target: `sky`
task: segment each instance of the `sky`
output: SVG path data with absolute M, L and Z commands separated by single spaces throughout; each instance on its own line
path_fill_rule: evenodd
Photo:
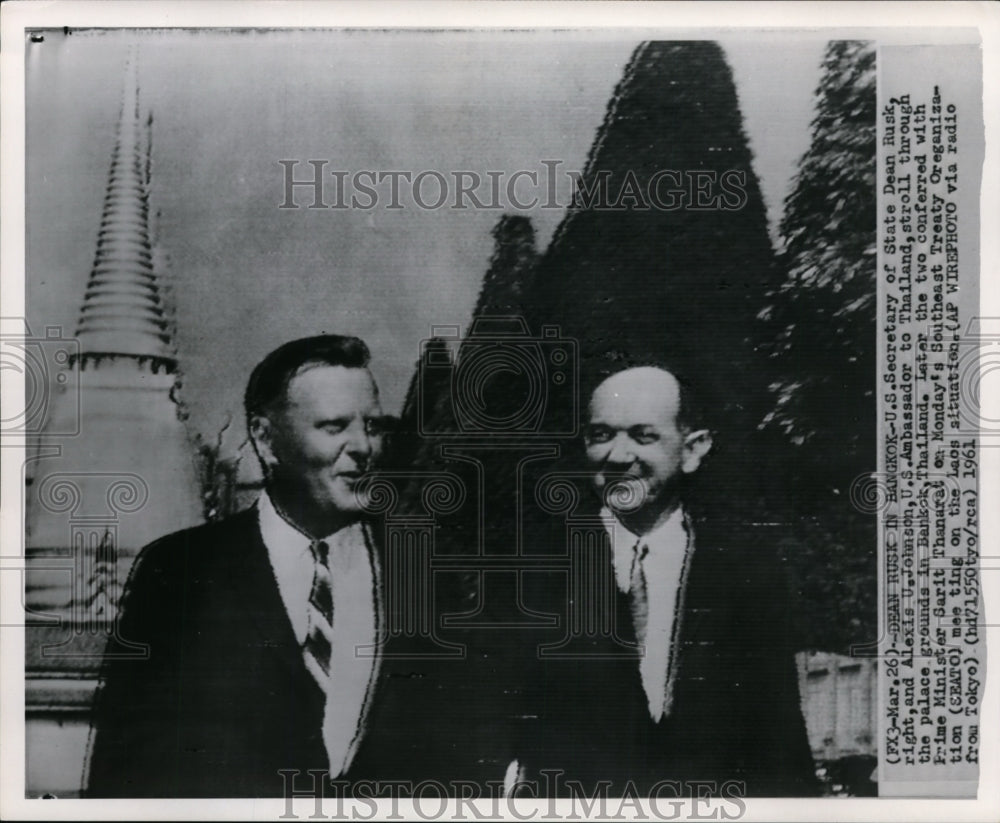
M 285 172 L 278 160 L 299 160 L 296 176 L 307 176 L 306 159 L 328 160 L 325 170 L 478 171 L 545 173 L 542 161 L 560 161 L 558 202 L 569 197 L 567 170 L 581 170 L 616 84 L 641 37 L 627 32 L 147 31 L 75 31 L 65 35 L 60 29 L 27 46 L 27 298 L 31 329 L 59 325 L 72 334 L 93 258 L 130 45 L 137 44 L 141 106 L 153 116 L 151 201 L 161 276 L 176 314 L 176 342 L 191 430 L 211 439 L 231 414 L 239 420 L 243 387 L 253 365 L 284 340 L 325 332 L 357 334 L 369 343 L 386 411 L 398 413 L 422 343 L 436 326 L 466 326 L 492 250 L 491 230 L 503 212 L 489 209 L 420 209 L 403 195 L 404 209 L 309 209 L 310 194 L 300 189 L 294 195 L 303 208 L 282 210 Z M 798 160 L 806 149 L 824 39 L 755 34 L 720 40 L 733 73 L 773 233 Z M 521 210 L 533 219 L 542 251 L 565 212 L 558 208 Z M 425 201 L 436 199 L 432 180 L 422 189 Z

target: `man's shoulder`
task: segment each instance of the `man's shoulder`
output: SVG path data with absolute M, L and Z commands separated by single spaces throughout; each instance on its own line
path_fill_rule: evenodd
M 780 524 L 754 521 L 716 521 L 702 520 L 694 524 L 695 555 L 700 579 L 708 580 L 719 589 L 728 586 L 738 587 L 744 598 L 756 593 L 765 598 L 784 594 L 786 571 L 786 564 L 782 547 L 784 530 Z
M 145 546 L 138 555 L 133 574 L 169 574 L 173 572 L 189 573 L 192 562 L 203 565 L 221 556 L 238 543 L 259 533 L 256 508 L 252 507 L 228 517 L 187 528 L 166 535 Z
M 690 519 L 690 525 L 693 530 L 697 547 L 710 549 L 720 557 L 732 560 L 751 560 L 755 557 L 762 559 L 775 557 L 785 531 L 782 524 L 745 518 L 738 519 L 702 516 Z

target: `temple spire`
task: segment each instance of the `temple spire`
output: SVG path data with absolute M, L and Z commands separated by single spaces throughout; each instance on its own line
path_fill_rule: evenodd
M 133 49 L 128 58 L 116 141 L 112 157 L 95 257 L 81 310 L 77 333 L 84 361 L 89 356 L 123 356 L 149 358 L 173 372 L 176 362 L 169 323 L 154 267 L 148 212 L 149 184 L 149 123 L 141 122 L 136 54 Z

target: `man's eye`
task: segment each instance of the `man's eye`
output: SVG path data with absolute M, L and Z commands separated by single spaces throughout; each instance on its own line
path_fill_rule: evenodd
M 338 421 L 328 421 L 321 424 L 321 429 L 328 434 L 338 434 L 344 431 L 346 427 L 345 423 Z
M 369 437 L 382 437 L 389 431 L 390 425 L 389 421 L 379 418 L 373 418 L 366 421 L 366 432 Z
M 643 445 L 650 444 L 657 441 L 659 437 L 655 431 L 647 429 L 639 429 L 630 432 L 630 437 L 637 443 Z
M 588 442 L 593 443 L 601 443 L 608 442 L 612 437 L 612 431 L 608 427 L 600 426 L 591 426 L 586 430 L 585 437 Z

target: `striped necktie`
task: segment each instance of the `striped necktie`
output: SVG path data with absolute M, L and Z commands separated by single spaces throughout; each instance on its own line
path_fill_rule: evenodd
M 646 577 L 643 566 L 643 562 L 648 552 L 648 546 L 644 545 L 640 539 L 633 548 L 633 555 L 630 576 L 630 599 L 634 628 L 637 642 L 642 646 L 645 644 L 648 615 L 648 594 Z
M 328 693 L 333 633 L 332 625 L 333 613 L 332 586 L 329 563 L 329 545 L 324 541 L 313 541 L 310 546 L 314 561 L 314 575 L 307 608 L 308 628 L 303 650 L 305 664 L 325 694 Z

